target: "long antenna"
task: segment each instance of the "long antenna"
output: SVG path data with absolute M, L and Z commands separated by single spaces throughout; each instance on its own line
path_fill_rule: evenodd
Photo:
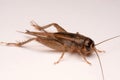
M 102 79 L 104 80 L 104 74 L 102 66 L 101 60 L 96 50 L 94 49 L 95 52 L 98 58 L 98 59 L 100 66 L 102 75 Z
M 107 41 L 111 40 L 115 38 L 120 37 L 120 35 L 113 37 L 105 40 L 94 45 L 96 46 Z
M 104 77 L 104 73 L 102 65 L 101 60 L 95 48 L 94 50 L 98 58 L 98 60 L 100 65 L 102 76 L 103 80 L 105 80 Z M 113 37 L 100 42 L 94 45 L 96 46 L 100 44 L 108 41 L 114 39 L 118 37 L 120 37 L 120 35 Z

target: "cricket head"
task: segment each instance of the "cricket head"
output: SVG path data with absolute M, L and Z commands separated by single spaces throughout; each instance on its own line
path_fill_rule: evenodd
M 86 39 L 85 39 L 82 46 L 81 51 L 85 56 L 89 56 L 94 52 L 95 46 L 94 41 L 92 39 L 88 38 Z
M 92 39 L 88 38 L 85 39 L 81 48 L 81 52 L 85 55 L 88 56 L 92 54 L 93 52 L 97 53 L 97 51 L 102 52 L 98 50 L 95 48 L 95 47 L 100 44 L 108 41 L 114 39 L 118 37 L 120 37 L 120 35 L 110 38 L 107 39 L 100 42 L 96 44 L 94 42 Z

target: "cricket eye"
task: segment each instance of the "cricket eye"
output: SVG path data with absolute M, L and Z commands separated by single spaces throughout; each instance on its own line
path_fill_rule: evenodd
M 92 48 L 96 47 L 95 46 L 93 42 L 90 46 Z

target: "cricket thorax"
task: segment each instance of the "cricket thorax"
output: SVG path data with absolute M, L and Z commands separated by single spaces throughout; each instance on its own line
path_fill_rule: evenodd
M 55 33 L 55 38 L 59 41 L 66 46 L 67 46 L 68 50 L 72 50 L 71 53 L 72 51 L 75 52 L 73 51 L 78 52 L 79 49 L 79 53 L 80 52 L 84 55 L 89 55 L 93 53 L 93 50 L 95 46 L 94 45 L 94 41 L 89 38 L 84 36 L 77 33 L 78 34 L 70 33 L 63 33 L 59 32 L 61 33 Z

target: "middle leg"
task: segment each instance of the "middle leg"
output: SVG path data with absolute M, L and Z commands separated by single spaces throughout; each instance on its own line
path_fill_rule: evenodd
M 86 58 L 86 56 L 82 54 L 80 50 L 78 50 L 78 51 L 81 56 L 85 61 L 86 63 L 91 64 Z

